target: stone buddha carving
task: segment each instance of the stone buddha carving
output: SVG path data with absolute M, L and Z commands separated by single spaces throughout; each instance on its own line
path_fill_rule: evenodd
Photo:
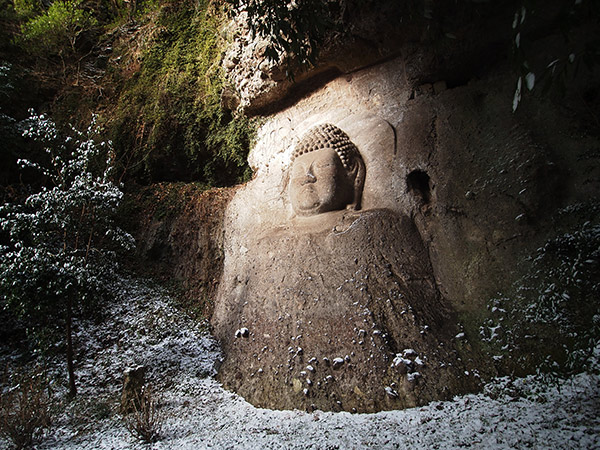
M 365 177 L 365 165 L 357 148 L 350 140 L 344 131 L 331 124 L 322 124 L 311 129 L 299 142 L 292 156 L 292 163 L 289 187 L 289 194 L 293 210 L 299 216 L 310 216 L 346 208 L 351 209 L 360 209 L 360 203 Z
M 479 381 L 466 373 L 467 367 L 459 358 L 452 339 L 458 333 L 453 317 L 437 287 L 428 252 L 411 218 L 386 208 L 376 208 L 360 211 L 366 168 L 358 148 L 340 128 L 330 124 L 323 124 L 309 130 L 295 148 L 287 175 L 288 194 L 295 216 L 284 222 L 282 213 L 277 219 L 251 231 L 239 230 L 244 246 L 229 245 L 212 321 L 215 336 L 219 339 L 224 356 L 219 372 L 219 381 L 256 406 L 270 408 L 370 412 L 414 406 L 469 390 Z M 355 131 L 353 136 L 365 143 L 361 150 L 374 161 L 367 139 Z M 370 174 L 377 173 L 377 164 L 372 164 Z M 277 192 L 284 183 L 277 182 Z

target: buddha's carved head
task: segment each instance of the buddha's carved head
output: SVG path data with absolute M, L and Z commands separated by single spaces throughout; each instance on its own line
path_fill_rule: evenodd
M 357 148 L 342 129 L 330 124 L 322 124 L 311 129 L 301 140 L 296 147 L 292 157 L 292 162 L 289 189 L 292 208 L 297 215 L 304 216 L 309 216 L 346 208 L 355 209 L 360 209 L 360 203 L 365 176 L 365 165 Z

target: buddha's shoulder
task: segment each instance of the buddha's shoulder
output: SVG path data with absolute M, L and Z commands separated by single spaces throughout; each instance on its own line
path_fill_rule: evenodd
M 345 210 L 326 213 L 308 217 L 293 217 L 287 222 L 264 232 L 263 237 L 270 236 L 271 238 L 291 236 L 308 235 L 326 235 L 332 233 L 339 233 L 354 229 L 388 227 L 392 224 L 403 228 L 412 226 L 412 222 L 409 217 L 398 213 L 388 209 L 372 209 L 368 210 Z

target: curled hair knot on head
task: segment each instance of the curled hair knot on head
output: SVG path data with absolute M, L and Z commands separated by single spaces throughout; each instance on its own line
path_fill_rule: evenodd
M 356 157 L 360 158 L 360 154 L 356 146 L 350 140 L 347 134 L 336 126 L 328 123 L 313 127 L 301 140 L 296 147 L 292 155 L 291 161 L 293 162 L 300 155 L 327 148 L 333 149 L 337 154 L 346 170 L 353 170 Z

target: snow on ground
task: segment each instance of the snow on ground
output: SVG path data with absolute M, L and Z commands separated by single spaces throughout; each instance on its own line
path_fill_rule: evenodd
M 240 397 L 223 389 L 213 377 L 220 354 L 217 345 L 204 329 L 176 309 L 165 291 L 139 281 L 128 281 L 115 288 L 115 301 L 110 307 L 107 322 L 100 325 L 80 324 L 77 339 L 81 348 L 78 364 L 79 398 L 64 411 L 47 438 L 38 448 L 43 449 L 290 449 L 429 448 L 600 448 L 600 379 L 597 375 L 582 374 L 549 387 L 531 378 L 513 380 L 501 379 L 488 386 L 484 394 L 462 396 L 446 402 L 436 402 L 424 407 L 371 414 L 287 411 L 278 411 L 255 408 Z M 147 380 L 161 393 L 162 413 L 165 417 L 160 441 L 151 444 L 140 443 L 128 432 L 117 409 L 123 369 L 141 364 L 148 368 Z

